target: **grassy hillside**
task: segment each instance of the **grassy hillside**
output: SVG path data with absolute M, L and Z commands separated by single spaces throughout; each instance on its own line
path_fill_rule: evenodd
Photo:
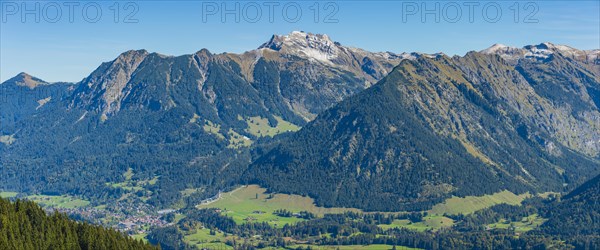
M 208 204 L 203 204 L 196 206 L 199 208 L 217 208 L 222 209 L 224 214 L 233 218 L 236 223 L 255 222 L 268 222 L 269 224 L 281 226 L 287 223 L 290 224 L 303 220 L 295 217 L 280 217 L 273 214 L 276 210 L 286 210 L 294 212 L 306 211 L 321 216 L 327 213 L 342 213 L 346 211 L 361 211 L 357 209 L 335 208 L 327 208 L 315 206 L 313 199 L 297 195 L 277 194 L 268 194 L 265 189 L 255 185 L 251 185 L 241 187 L 233 191 L 223 194 L 219 200 Z
M 523 218 L 519 221 L 513 222 L 502 218 L 499 222 L 486 225 L 490 229 L 512 229 L 516 232 L 527 232 L 536 229 L 546 221 L 548 220 L 543 218 L 536 214 L 534 214 Z
M 493 205 L 502 204 L 518 205 L 525 199 L 532 195 L 526 194 L 517 195 L 507 190 L 489 195 L 479 196 L 468 196 L 463 198 L 459 197 L 453 197 L 446 200 L 442 203 L 435 205 L 428 212 L 432 214 L 438 214 L 440 215 L 445 213 L 450 214 L 469 214 L 479 210 L 493 206 Z
M 278 116 L 273 116 L 277 122 L 277 126 L 271 126 L 268 119 L 260 117 L 251 117 L 244 119 L 247 123 L 248 127 L 247 132 L 258 137 L 270 136 L 271 137 L 275 136 L 275 135 L 287 132 L 296 132 L 301 128 L 291 123 L 284 120 Z
M 446 228 L 450 227 L 454 225 L 454 221 L 452 219 L 439 215 L 428 215 L 423 218 L 423 221 L 419 222 L 411 222 L 409 219 L 395 220 L 390 224 L 383 224 L 377 225 L 383 229 L 390 229 L 395 228 L 412 230 L 422 232 L 431 230 L 432 231 L 436 231 L 442 228 Z
M 18 192 L 1 191 L 0 194 L 0 198 L 11 198 L 15 197 L 18 193 Z
M 72 208 L 83 207 L 89 205 L 90 203 L 89 201 L 77 198 L 72 196 L 66 195 L 59 196 L 43 195 L 29 195 L 25 199 L 33 201 L 41 205 L 50 207 L 55 208 Z

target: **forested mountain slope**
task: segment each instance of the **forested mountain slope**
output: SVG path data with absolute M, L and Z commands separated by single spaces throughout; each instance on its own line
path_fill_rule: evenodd
M 0 84 L 0 129 L 13 128 L 21 121 L 28 118 L 47 105 L 50 106 L 62 99 L 73 85 L 68 83 L 49 83 L 43 80 L 36 78 L 25 73 L 20 74 Z M 0 136 L 5 134 L 12 135 L 4 132 Z M 9 144 L 7 140 L 4 144 Z
M 592 62 L 567 55 L 561 49 L 548 47 L 543 55 L 535 54 L 518 58 L 507 58 L 495 53 L 470 52 L 463 57 L 421 56 L 413 60 L 405 60 L 378 84 L 342 102 L 321 114 L 311 123 L 254 162 L 245 177 L 248 181 L 266 186 L 273 191 L 306 194 L 316 198 L 319 205 L 357 207 L 372 210 L 386 210 L 425 209 L 449 196 L 482 195 L 504 190 L 521 193 L 525 192 L 562 191 L 583 182 L 590 173 L 598 173 L 600 166 L 597 158 L 600 141 L 600 117 L 597 92 L 600 88 L 597 60 Z
M 600 231 L 600 175 L 585 183 L 567 195 L 563 197 L 562 201 L 555 207 L 549 210 L 549 220 L 542 227 L 542 231 L 551 234 L 566 235 L 570 236 L 575 235 L 595 235 L 597 238 Z

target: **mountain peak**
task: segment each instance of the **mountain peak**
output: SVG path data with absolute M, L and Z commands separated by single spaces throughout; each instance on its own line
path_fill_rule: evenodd
M 269 49 L 282 52 L 282 53 L 295 55 L 327 63 L 331 63 L 331 60 L 337 57 L 341 47 L 339 43 L 334 42 L 325 34 L 315 34 L 302 31 L 294 31 L 286 35 L 273 35 L 269 41 L 261 45 L 258 49 Z
M 535 57 L 539 57 L 546 58 L 555 53 L 560 54 L 563 56 L 590 63 L 598 63 L 596 62 L 598 55 L 598 50 L 594 51 L 595 50 L 586 51 L 577 49 L 567 45 L 556 44 L 548 42 L 544 42 L 537 45 L 529 45 L 522 48 L 527 51 L 526 56 L 532 55 Z
M 33 89 L 41 85 L 48 85 L 49 83 L 45 81 L 30 75 L 25 72 L 21 72 L 14 77 L 6 81 L 6 82 L 13 83 L 17 86 L 26 87 L 30 88 L 28 89 Z
M 512 48 L 503 44 L 497 43 L 495 44 L 494 44 L 488 48 L 480 51 L 481 53 L 488 54 L 492 54 L 507 50 Z
M 557 46 L 552 43 L 548 42 L 544 42 L 536 45 L 527 45 L 523 47 L 524 49 L 531 50 L 550 50 L 558 48 Z M 565 46 L 563 47 L 567 47 L 569 46 Z
M 556 51 L 569 54 L 574 54 L 581 53 L 582 51 L 578 49 L 576 49 L 570 46 L 566 45 L 555 44 L 548 42 L 544 42 L 537 45 L 532 45 L 526 46 L 523 48 L 528 49 L 532 49 L 545 50 Z
M 286 46 L 301 46 L 305 47 L 317 44 L 336 44 L 325 34 L 317 34 L 309 33 L 302 31 L 293 31 L 286 35 L 280 35 L 274 34 L 269 41 L 261 45 L 258 49 L 267 48 L 279 51 Z
M 25 72 L 22 72 L 16 75 L 19 77 L 31 77 L 31 75 L 30 75 Z
M 209 56 L 213 54 L 208 50 L 208 49 L 204 48 L 200 50 L 195 53 L 197 55 L 202 55 Z
M 111 62 L 104 63 L 99 67 L 89 76 L 84 80 L 77 93 L 73 104 L 78 103 L 82 105 L 93 103 L 99 103 L 98 108 L 102 110 L 103 115 L 112 114 L 120 109 L 120 102 L 124 95 L 123 90 L 132 77 L 140 64 L 150 55 L 148 51 L 143 50 L 131 50 L 124 52 Z
M 149 53 L 149 52 L 143 49 L 139 50 L 131 50 L 121 53 L 115 60 L 115 62 L 122 62 L 127 64 L 131 64 L 133 62 L 139 61 L 144 59 Z

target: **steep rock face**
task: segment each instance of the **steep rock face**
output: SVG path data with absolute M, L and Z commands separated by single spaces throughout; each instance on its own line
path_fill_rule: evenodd
M 514 66 L 498 58 L 490 57 L 483 57 L 476 53 L 470 53 L 466 56 L 458 59 L 460 67 L 470 81 L 486 86 L 492 90 L 491 95 L 500 98 L 499 102 L 509 106 L 517 112 L 537 129 L 539 129 L 569 148 L 594 157 L 600 154 L 600 128 L 599 111 L 597 102 L 600 77 L 591 69 L 594 65 L 585 64 L 571 60 L 560 55 L 554 55 L 550 58 L 542 62 L 532 59 L 522 59 Z M 554 144 L 547 142 L 548 150 L 552 150 Z M 487 67 L 486 71 L 477 70 Z
M 526 87 L 520 92 L 528 97 L 517 98 L 506 96 L 502 96 L 510 101 L 512 106 L 518 110 L 538 127 L 550 134 L 560 142 L 569 148 L 591 156 L 600 156 L 600 123 L 598 109 L 600 105 L 600 50 L 580 50 L 564 45 L 558 45 L 550 43 L 544 43 L 537 45 L 529 45 L 522 48 L 514 48 L 497 44 L 479 53 L 500 56 L 520 74 L 518 79 Z M 516 102 L 527 99 L 530 105 L 522 105 Z M 502 91 L 498 87 L 496 92 Z
M 101 111 L 103 115 L 110 115 L 120 110 L 121 102 L 126 94 L 124 90 L 138 67 L 144 60 L 148 56 L 148 52 L 144 50 L 135 51 L 131 50 L 120 55 L 110 63 L 104 63 L 89 76 L 80 83 L 73 100 L 70 106 L 89 107 Z
M 283 36 L 274 35 L 270 41 L 260 46 L 258 50 L 265 49 L 273 50 L 283 55 L 303 58 L 314 62 L 317 61 L 332 66 L 336 66 L 349 71 L 358 73 L 367 77 L 372 76 L 367 80 L 380 79 L 380 77 L 375 77 L 371 74 L 380 74 L 385 75 L 390 71 L 390 66 L 394 66 L 402 59 L 402 55 L 398 55 L 390 52 L 376 53 L 369 52 L 358 48 L 346 47 L 338 43 L 333 41 L 326 35 L 308 33 L 295 31 L 287 35 Z
M 544 60 L 523 57 L 515 64 L 495 55 L 472 52 L 463 57 L 424 56 L 404 61 L 378 84 L 322 113 L 318 118 L 253 163 L 247 175 L 248 180 L 268 187 L 275 191 L 307 194 L 316 197 L 319 204 L 329 206 L 347 206 L 378 210 L 424 209 L 450 195 L 483 195 L 507 189 L 515 192 L 553 190 L 562 190 L 563 184 L 577 185 L 590 173 L 600 170 L 599 162 L 587 156 L 598 156 L 598 108 L 590 98 L 588 88 L 597 88 L 599 77 L 589 70 L 590 65 L 571 61 L 558 53 Z M 569 89 L 581 84 L 578 92 L 567 91 L 570 95 L 552 96 L 535 82 L 533 77 L 547 80 L 543 84 Z

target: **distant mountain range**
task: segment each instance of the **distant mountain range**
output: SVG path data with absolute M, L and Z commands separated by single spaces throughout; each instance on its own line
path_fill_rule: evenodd
M 274 191 L 311 195 L 320 205 L 357 207 L 369 210 L 407 210 L 423 209 L 452 195 L 482 195 L 506 189 L 515 192 L 567 191 L 600 170 L 600 50 L 585 51 L 548 43 L 520 48 L 496 45 L 480 52 L 470 52 L 463 57 L 440 54 L 373 52 L 341 45 L 327 36 L 302 32 L 294 32 L 283 36 L 275 35 L 257 49 L 240 54 L 213 54 L 204 49 L 193 54 L 174 57 L 140 50 L 127 52 L 102 65 L 79 83 L 48 83 L 24 73 L 0 84 L 0 143 L 0 166 L 5 174 L 0 177 L 2 189 L 33 193 L 76 194 L 98 200 L 119 198 L 123 190 L 105 183 L 122 181 L 122 173 L 131 168 L 140 180 L 158 177 L 157 184 L 148 188 L 149 203 L 163 208 L 184 200 L 189 204 L 239 184 L 258 183 Z M 181 191 L 190 188 L 201 190 L 191 196 L 183 195 Z

